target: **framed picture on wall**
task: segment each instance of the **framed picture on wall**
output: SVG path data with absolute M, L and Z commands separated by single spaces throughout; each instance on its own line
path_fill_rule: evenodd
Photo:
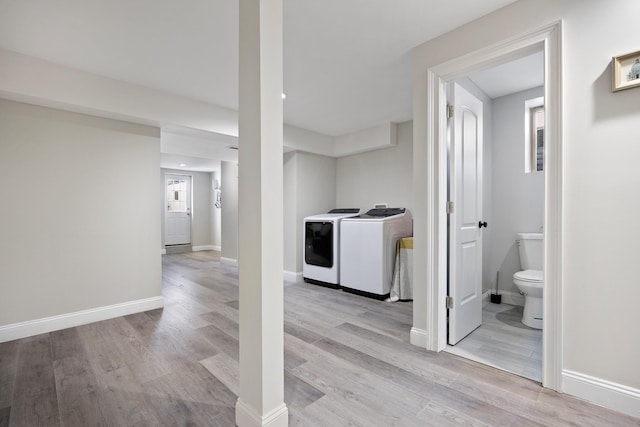
M 621 56 L 613 57 L 613 92 L 640 86 L 640 51 L 626 54 Z

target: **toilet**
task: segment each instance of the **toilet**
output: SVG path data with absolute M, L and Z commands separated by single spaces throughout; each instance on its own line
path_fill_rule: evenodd
M 543 233 L 517 233 L 517 241 L 522 271 L 516 272 L 513 277 L 514 284 L 525 297 L 524 307 L 522 321 L 524 325 L 537 329 L 542 329 L 543 323 L 542 317 L 543 311 L 543 273 L 542 269 L 543 265 Z

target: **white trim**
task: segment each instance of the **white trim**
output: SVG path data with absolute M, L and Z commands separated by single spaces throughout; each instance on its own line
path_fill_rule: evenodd
M 544 246 L 543 331 L 543 386 L 561 391 L 562 378 L 563 318 L 562 314 L 563 300 L 563 230 L 562 226 L 563 216 L 562 206 L 563 172 L 563 157 L 562 54 L 562 22 L 560 21 L 549 27 L 545 41 L 545 129 L 544 167 L 545 171 L 545 214 L 544 221 L 545 233 Z
M 77 326 L 118 317 L 141 312 L 162 308 L 165 304 L 162 296 L 148 298 L 137 300 L 59 315 L 18 323 L 8 325 L 0 327 L 0 343 Z
M 216 246 L 210 245 L 202 245 L 198 246 L 192 246 L 192 252 L 201 251 L 206 251 L 215 250 Z
M 538 107 L 544 107 L 544 97 L 537 97 L 525 101 L 524 137 L 524 151 L 525 155 L 524 162 L 524 169 L 525 173 L 534 173 L 538 172 L 534 164 L 534 159 L 533 152 L 536 150 L 531 146 L 536 144 L 536 142 L 533 138 L 531 126 L 532 121 L 531 110 Z
M 426 169 L 430 172 L 426 183 L 427 195 L 426 235 L 435 237 L 427 240 L 427 300 L 422 302 L 427 312 L 427 335 L 429 339 L 427 349 L 440 352 L 447 346 L 445 297 L 447 288 L 446 253 L 447 224 L 445 215 L 446 191 L 446 143 L 445 84 L 480 68 L 487 68 L 539 50 L 543 45 L 545 54 L 545 191 L 544 321 L 543 332 L 543 386 L 559 391 L 561 385 L 562 359 L 562 121 L 562 22 L 558 21 L 532 32 L 514 37 L 435 66 L 426 70 L 427 113 L 425 119 L 428 152 Z
M 287 270 L 283 271 L 283 277 L 284 281 L 296 283 L 299 283 L 303 281 L 303 273 L 301 272 L 296 272 L 286 271 Z
M 288 427 L 288 409 L 285 403 L 283 403 L 262 417 L 246 403 L 239 398 L 237 399 L 236 406 L 236 425 L 240 427 Z
M 484 292 L 482 296 L 482 303 L 483 309 L 490 301 L 490 296 L 492 292 L 492 290 L 487 290 L 489 291 Z
M 426 348 L 428 342 L 427 331 L 413 327 L 412 327 L 410 331 L 410 344 L 421 347 Z
M 217 245 L 211 245 L 212 250 L 220 252 L 221 250 L 221 246 Z
M 161 249 L 161 255 L 166 255 L 166 249 Z
M 238 264 L 237 259 L 233 259 L 224 257 L 220 257 L 220 261 L 221 263 L 230 265 L 237 266 Z
M 612 382 L 576 372 L 568 370 L 563 370 L 562 375 L 562 388 L 565 393 L 587 400 L 600 405 L 629 415 L 635 417 L 640 417 L 640 390 Z
M 501 303 L 510 305 L 519 306 L 524 306 L 525 297 L 519 293 L 508 291 L 500 291 L 499 294 L 502 298 L 501 299 Z M 493 290 L 489 290 L 484 292 L 482 298 L 483 304 L 483 308 L 490 302 L 490 298 L 493 293 Z

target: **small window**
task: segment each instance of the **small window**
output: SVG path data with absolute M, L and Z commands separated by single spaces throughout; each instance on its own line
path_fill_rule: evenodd
M 530 173 L 544 170 L 544 112 L 544 98 L 542 97 L 525 101 L 524 138 L 525 142 L 524 157 L 524 167 L 525 173 Z
M 532 134 L 530 138 L 531 146 L 531 158 L 532 162 L 531 169 L 533 171 L 543 171 L 544 151 L 544 107 L 542 106 L 532 108 L 530 113 L 531 121 L 531 128 Z
M 167 212 L 187 212 L 187 180 L 178 180 L 169 178 L 167 181 Z

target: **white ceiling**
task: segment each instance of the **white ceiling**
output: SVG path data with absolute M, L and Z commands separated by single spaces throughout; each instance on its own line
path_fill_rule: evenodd
M 491 98 L 496 98 L 544 85 L 544 53 L 541 51 L 534 54 L 484 70 L 470 74 L 468 77 Z
M 30 0 L 26 1 L 0 0 L 0 47 L 105 76 L 193 98 L 233 109 L 237 108 L 238 64 L 238 0 L 191 0 L 184 2 L 173 0 Z M 400 0 L 284 0 L 284 88 L 288 96 L 284 104 L 285 122 L 331 136 L 346 134 L 388 121 L 405 121 L 412 117 L 411 88 L 411 49 L 421 43 L 510 3 L 515 0 Z

